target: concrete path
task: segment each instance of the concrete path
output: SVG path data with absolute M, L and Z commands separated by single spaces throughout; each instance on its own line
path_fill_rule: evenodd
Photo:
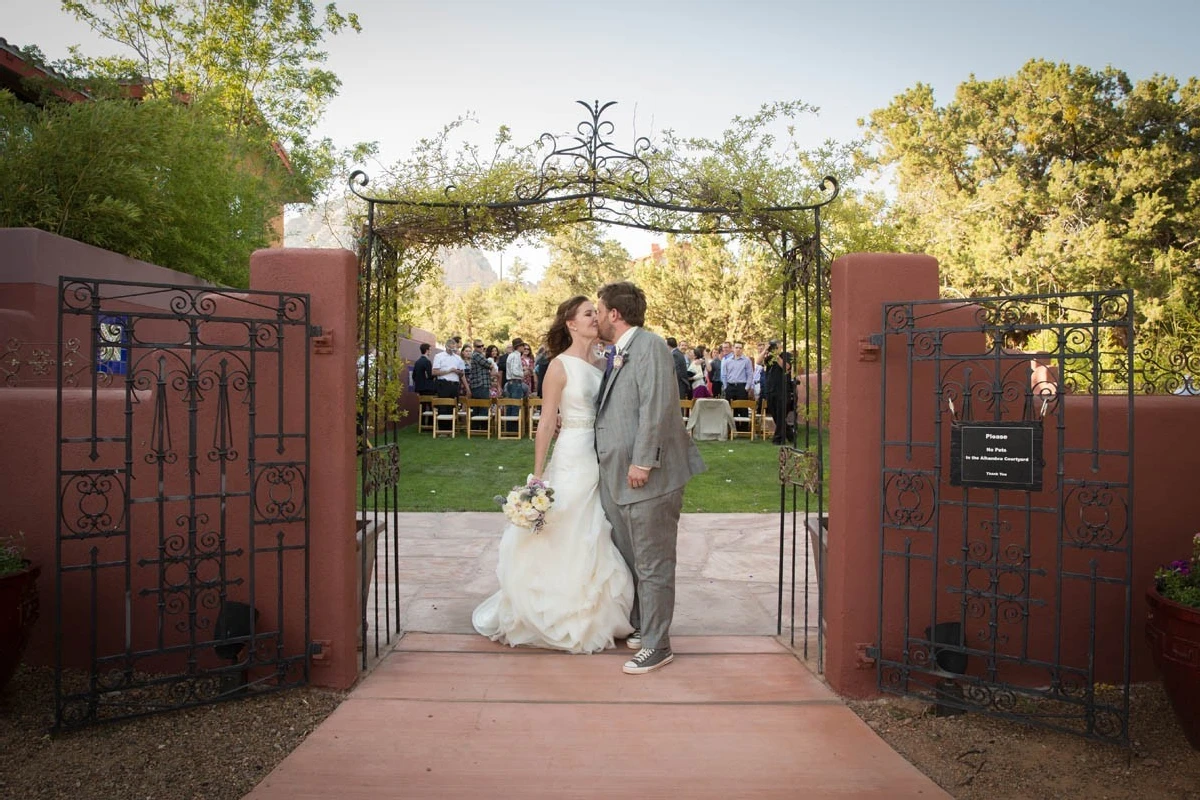
M 648 676 L 625 676 L 619 667 L 631 652 L 622 647 L 587 657 L 499 645 L 471 633 L 470 610 L 494 588 L 500 514 L 403 514 L 398 548 L 400 567 L 385 578 L 399 584 L 401 621 L 408 632 L 327 720 L 247 796 L 247 800 L 391 798 L 865 798 L 950 797 L 887 746 L 775 637 L 780 524 L 776 515 L 686 515 L 681 521 L 674 663 Z M 802 638 L 803 579 L 797 588 L 797 644 Z M 785 637 L 790 623 L 790 575 L 785 575 Z M 803 576 L 803 540 L 799 540 L 798 573 Z M 784 566 L 790 569 L 790 532 Z M 815 587 L 810 598 L 815 624 Z
M 623 648 L 588 657 L 503 647 L 474 635 L 409 634 L 352 695 L 248 796 L 248 800 L 377 800 L 381 798 L 790 798 L 943 798 L 950 797 L 892 750 L 782 646 L 770 637 L 676 637 L 677 662 L 646 676 L 623 676 L 619 666 L 629 653 Z
M 779 559 L 779 518 L 777 514 L 686 514 L 681 517 L 678 550 L 676 613 L 671 633 L 678 635 L 774 635 L 776 631 Z M 503 518 L 499 513 L 461 512 L 457 513 L 410 513 L 400 515 L 398 571 L 384 540 L 380 539 L 377 581 L 398 585 L 401 628 L 410 632 L 473 633 L 470 620 L 473 607 L 497 589 L 495 572 Z M 804 535 L 797 530 L 796 642 L 804 638 Z M 785 534 L 785 561 L 784 632 L 790 636 L 792 621 L 791 570 L 791 532 L 790 519 Z M 816 629 L 816 564 L 810 559 L 808 570 L 810 586 L 809 628 Z M 377 614 L 379 627 L 396 618 L 396 606 L 386 609 L 380 603 Z M 369 601 L 370 625 L 375 626 L 376 606 L 373 593 Z

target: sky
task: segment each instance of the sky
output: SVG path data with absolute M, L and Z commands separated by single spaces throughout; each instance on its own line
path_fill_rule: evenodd
M 612 137 L 618 147 L 669 128 L 686 136 L 716 137 L 735 115 L 752 115 L 763 103 L 797 99 L 821 109 L 798 125 L 798 139 L 809 148 L 829 139 L 848 141 L 862 134 L 857 122 L 918 82 L 932 85 L 939 104 L 951 100 L 956 86 L 973 75 L 983 80 L 1012 74 L 1033 57 L 1099 69 L 1112 65 L 1136 80 L 1160 73 L 1184 79 L 1200 75 L 1200 3 L 1193 0 L 1005 0 L 610 0 L 602 4 L 544 0 L 337 0 L 339 11 L 357 13 L 364 31 L 331 38 L 327 65 L 344 83 L 316 132 L 341 146 L 376 140 L 387 164 L 407 155 L 418 140 L 465 113 L 475 117 L 464 135 L 486 144 L 502 124 L 511 128 L 516 142 L 530 142 L 544 132 L 567 134 L 585 117 L 574 101 L 618 101 L 607 117 L 618 126 Z M 52 59 L 65 57 L 68 45 L 79 44 L 88 55 L 117 51 L 60 8 L 58 0 L 0 0 L 0 36 L 17 46 L 35 44 Z M 646 254 L 655 235 L 613 230 L 634 256 Z M 545 252 L 528 247 L 509 249 L 504 260 L 518 255 L 530 263 L 535 278 L 544 266 Z M 378 174 L 379 166 L 363 165 L 369 174 Z M 498 268 L 498 252 L 488 256 Z

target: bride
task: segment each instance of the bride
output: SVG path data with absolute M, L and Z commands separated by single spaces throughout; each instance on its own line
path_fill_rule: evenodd
M 633 631 L 629 619 L 635 589 L 627 566 L 611 539 L 611 527 L 602 510 L 599 494 L 599 470 L 594 441 L 595 400 L 604 372 L 594 361 L 593 346 L 598 337 L 598 317 L 594 305 L 585 296 L 576 296 L 560 304 L 546 340 L 552 360 L 544 377 L 542 419 L 535 440 L 534 477 L 545 479 L 554 491 L 554 502 L 539 532 L 509 524 L 502 534 L 497 571 L 500 590 L 482 602 L 472 614 L 473 626 L 480 634 L 512 646 L 523 645 L 587 653 L 606 649 Z M 562 422 L 549 464 L 545 461 L 556 429 L 556 415 Z

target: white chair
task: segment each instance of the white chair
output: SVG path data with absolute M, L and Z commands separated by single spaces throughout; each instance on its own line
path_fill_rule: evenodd
M 467 414 L 466 423 L 467 438 L 484 434 L 490 439 L 492 434 L 492 424 L 494 413 L 494 401 L 490 398 L 470 399 L 465 400 L 465 409 Z
M 434 413 L 431 433 L 433 438 L 448 434 L 451 438 L 455 437 L 457 426 L 457 398 L 442 398 L 432 399 L 431 405 Z
M 524 398 L 497 398 L 496 404 L 497 439 L 519 439 L 524 438 L 524 425 L 525 421 Z
M 432 406 L 432 401 L 436 398 L 432 395 L 418 395 L 419 411 L 418 432 L 422 433 L 433 430 L 433 424 L 434 412 Z
M 538 425 L 540 421 L 542 412 L 542 398 L 530 396 L 526 400 L 526 404 L 528 416 L 528 428 L 530 438 L 535 438 Z

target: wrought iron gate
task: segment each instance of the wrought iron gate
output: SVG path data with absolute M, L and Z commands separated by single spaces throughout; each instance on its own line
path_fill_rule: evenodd
M 309 677 L 309 295 L 227 290 L 63 277 L 59 285 L 55 648 L 55 728 L 68 728 L 212 702 L 305 684 Z
M 883 307 L 881 453 L 880 598 L 876 657 L 878 684 L 882 691 L 933 698 L 940 712 L 973 711 L 1014 718 L 1107 741 L 1128 743 L 1131 614 L 1134 348 L 1132 295 L 1126 291 L 890 303 Z
M 779 451 L 780 481 L 777 633 L 783 635 L 785 576 L 789 579 L 788 602 L 789 642 L 794 648 L 799 614 L 802 656 L 810 658 L 810 644 L 816 672 L 824 672 L 824 575 L 828 528 L 826 505 L 825 438 L 829 422 L 828 386 L 824 373 L 828 363 L 830 282 L 829 264 L 821 240 L 821 206 L 814 208 L 812 234 L 802 239 L 783 237 L 785 266 L 780 325 L 782 333 L 781 350 L 791 361 L 784 371 L 800 383 L 789 382 L 789 391 L 766 396 L 765 409 L 775 419 L 793 421 Z M 802 594 L 797 600 L 797 583 Z
M 397 440 L 399 413 L 400 376 L 406 373 L 399 351 L 399 307 L 403 290 L 399 278 L 400 256 L 395 248 L 374 234 L 374 207 L 369 205 L 367 235 L 359 253 L 358 292 L 358 345 L 360 350 L 357 395 L 359 486 L 356 526 L 360 560 L 359 633 L 361 668 L 366 670 L 371 660 L 380 658 L 401 632 L 399 537 L 399 445 Z

